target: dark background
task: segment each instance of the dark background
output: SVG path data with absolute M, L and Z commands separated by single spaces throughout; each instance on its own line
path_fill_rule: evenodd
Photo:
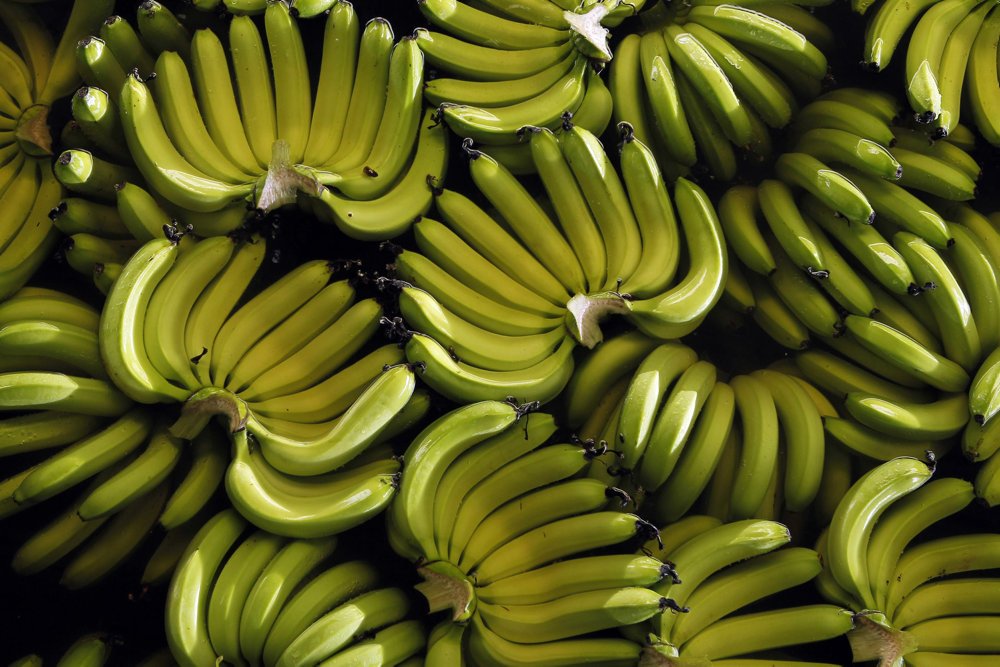
M 59 586 L 60 564 L 29 578 L 14 575 L 7 564 L 21 543 L 63 507 L 57 499 L 3 521 L 0 543 L 0 665 L 33 651 L 40 654 L 52 665 L 75 638 L 89 631 L 107 631 L 115 637 L 116 646 L 109 664 L 130 666 L 165 645 L 162 624 L 165 587 L 142 591 L 138 582 L 147 558 L 163 534 L 158 530 L 125 565 L 100 584 L 86 590 L 69 592 Z M 262 272 L 261 281 L 265 283 L 303 261 L 319 257 L 333 259 L 359 259 L 366 282 L 358 283 L 362 296 L 379 295 L 371 280 L 384 272 L 391 255 L 378 247 L 345 239 L 335 230 L 296 212 L 280 212 L 258 223 L 271 236 L 272 260 Z M 835 29 L 841 49 L 828 55 L 832 71 L 826 86 L 853 85 L 887 88 L 903 96 L 902 58 L 898 55 L 887 70 L 876 75 L 859 66 L 865 22 L 851 13 L 845 1 L 815 10 Z M 751 326 L 736 334 L 704 328 L 685 340 L 704 356 L 733 374 L 766 365 L 784 353 Z M 415 582 L 411 566 L 392 554 L 384 540 L 380 518 L 340 537 L 339 558 L 363 557 L 379 561 L 387 579 L 407 588 Z M 392 22 L 397 38 L 427 24 L 413 0 L 355 0 L 355 9 L 364 20 L 380 15 Z M 100 297 L 89 281 L 67 267 L 56 253 L 32 283 L 66 290 L 99 305 Z M 983 531 L 999 529 L 996 514 L 976 505 L 938 529 Z M 995 210 L 994 196 L 987 184 L 995 181 L 998 152 L 988 147 L 976 153 L 984 168 L 980 211 Z M 454 140 L 447 187 L 470 190 L 465 161 Z M 812 659 L 847 664 L 851 660 L 841 639 L 816 646 Z M 201 14 L 177 0 L 164 0 L 175 13 L 189 13 L 195 25 L 224 25 L 224 18 Z M 956 455 L 945 459 L 938 474 L 951 474 L 971 479 L 975 469 Z M 58 31 L 70 3 L 65 0 L 38 5 Z M 323 18 L 301 21 L 306 46 L 321 44 Z M 6 477 L 26 465 L 20 458 L 0 459 L 0 477 Z M 67 103 L 52 110 L 53 127 L 58 129 L 69 116 Z M 119 2 L 115 12 L 134 21 L 137 2 Z M 723 188 L 704 176 L 698 181 L 713 195 L 718 195 Z M 763 176 L 759 167 L 740 176 L 753 183 Z M 802 604 L 801 591 L 785 595 L 789 604 Z M 220 509 L 226 505 L 222 489 L 213 502 Z M 421 599 L 415 597 L 414 606 L 418 613 L 424 609 Z M 446 410 L 449 406 L 440 401 L 434 411 Z M 803 544 L 811 546 L 814 535 L 805 536 Z M 776 132 L 775 147 L 781 146 L 780 132 Z M 396 241 L 410 246 L 408 237 Z M 617 30 L 625 35 L 627 24 Z M 617 141 L 609 137 L 606 146 Z

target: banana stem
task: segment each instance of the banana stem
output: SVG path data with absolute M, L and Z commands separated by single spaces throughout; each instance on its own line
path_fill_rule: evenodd
M 445 561 L 433 561 L 418 568 L 418 572 L 425 580 L 413 586 L 427 599 L 430 613 L 452 608 L 452 621 L 460 622 L 469 620 L 475 611 L 477 599 L 472 584 L 457 567 Z
M 865 613 L 858 613 L 853 616 L 854 628 L 846 634 L 851 647 L 854 662 L 860 662 L 879 659 L 879 667 L 890 667 L 900 662 L 901 657 L 916 650 L 917 646 L 916 641 L 910 633 L 889 627 L 872 619 Z
M 206 387 L 191 395 L 184 404 L 180 416 L 168 430 L 175 437 L 191 439 L 198 435 L 213 417 L 222 416 L 228 419 L 229 432 L 236 433 L 244 428 L 249 415 L 249 411 L 244 401 L 226 390 L 215 387 Z
M 52 141 L 51 130 L 47 121 L 49 106 L 45 104 L 34 104 L 23 110 L 17 121 L 15 132 L 15 138 L 23 151 L 33 157 L 43 157 L 52 155 Z
M 324 187 L 310 169 L 290 164 L 290 148 L 287 141 L 280 139 L 272 143 L 272 154 L 267 173 L 259 180 L 255 188 L 256 194 L 255 206 L 259 210 L 266 213 L 285 205 L 295 203 L 299 192 L 303 192 L 314 197 L 319 197 Z
M 624 297 L 619 292 L 606 292 L 590 295 L 576 294 L 566 303 L 567 311 L 565 318 L 565 325 L 570 334 L 582 345 L 591 349 L 603 340 L 603 335 L 599 326 L 600 321 L 609 314 L 624 314 L 629 310 Z

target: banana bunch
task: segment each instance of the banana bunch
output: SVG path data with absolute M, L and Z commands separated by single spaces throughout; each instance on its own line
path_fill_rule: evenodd
M 127 396 L 139 403 L 183 403 L 180 416 L 168 429 L 174 437 L 195 439 L 217 414 L 234 441 L 234 457 L 226 473 L 226 488 L 234 505 L 256 524 L 283 535 L 315 537 L 345 530 L 384 508 L 395 492 L 393 477 L 400 465 L 387 453 L 333 473 L 371 447 L 396 435 L 420 419 L 429 407 L 428 395 L 416 391 L 414 374 L 395 345 L 365 348 L 379 326 L 382 309 L 373 299 L 356 300 L 354 288 L 346 280 L 329 283 L 335 265 L 320 259 L 300 265 L 251 298 L 243 296 L 265 258 L 267 244 L 258 236 L 239 243 L 227 236 L 185 242 L 163 238 L 146 242 L 126 264 L 110 290 L 101 316 L 99 350 L 108 374 Z
M 424 580 L 415 587 L 427 598 L 431 612 L 450 609 L 452 617 L 436 627 L 428 638 L 428 664 L 518 664 L 543 657 L 553 664 L 572 665 L 594 660 L 635 661 L 642 647 L 628 640 L 590 637 L 593 632 L 642 621 L 665 611 L 672 603 L 648 588 L 672 571 L 659 559 L 611 551 L 601 555 L 585 555 L 591 550 L 618 545 L 637 536 L 654 537 L 655 527 L 635 515 L 609 508 L 612 497 L 626 503 L 627 494 L 600 481 L 582 475 L 597 450 L 587 443 L 551 443 L 558 428 L 552 415 L 531 412 L 533 404 L 517 406 L 510 402 L 484 401 L 457 408 L 428 425 L 406 449 L 399 493 L 387 512 L 387 527 L 391 548 L 414 563 Z
M 885 0 L 874 9 L 865 32 L 863 61 L 874 71 L 881 71 L 887 66 L 900 43 L 912 27 L 905 49 L 904 83 L 908 100 L 918 122 L 925 124 L 938 136 L 945 136 L 955 130 L 961 118 L 963 98 L 966 104 L 966 119 L 993 145 L 1000 145 L 1000 125 L 991 110 L 1000 97 L 1000 86 L 997 82 L 997 38 L 1000 33 L 1000 13 L 996 12 L 993 4 L 963 0 L 901 2 L 897 0 Z M 859 13 L 866 13 L 873 0 L 852 0 L 852 8 Z
M 48 289 L 25 287 L 0 305 L 0 349 L 4 360 L 2 409 L 20 414 L 0 420 L 0 457 L 18 457 L 0 485 L 0 517 L 11 516 L 73 488 L 78 496 L 52 521 L 38 530 L 14 553 L 13 569 L 21 574 L 37 573 L 73 553 L 60 582 L 68 588 L 80 588 L 97 582 L 130 557 L 156 523 L 171 530 L 194 518 L 220 485 L 228 455 L 225 438 L 208 432 L 191 442 L 191 457 L 185 457 L 186 442 L 171 435 L 151 407 L 137 406 L 111 384 L 99 359 L 98 311 L 78 299 Z
M 443 178 L 447 155 L 445 130 L 421 110 L 424 56 L 411 37 L 395 42 L 389 22 L 378 18 L 362 28 L 350 2 L 333 2 L 326 23 L 318 81 L 313 92 L 307 59 L 294 8 L 287 2 L 269 3 L 264 13 L 264 35 L 252 18 L 241 12 L 229 22 L 229 52 L 211 29 L 190 30 L 164 6 L 152 1 L 139 5 L 136 31 L 118 16 L 107 20 L 107 30 L 81 41 L 76 52 L 87 88 L 73 112 L 87 144 L 98 150 L 70 149 L 60 156 L 61 171 L 79 194 L 113 201 L 115 185 L 125 182 L 144 184 L 170 213 L 202 234 L 207 214 L 221 215 L 228 224 L 214 223 L 216 231 L 235 229 L 247 216 L 247 206 L 264 211 L 295 203 L 357 239 L 374 240 L 396 236 L 430 206 L 433 183 Z
M 170 582 L 165 613 L 167 640 L 174 659 L 182 666 L 200 667 L 224 661 L 230 664 L 296 665 L 311 664 L 343 665 L 364 664 L 398 665 L 422 650 L 427 639 L 419 621 L 407 620 L 410 600 L 400 588 L 378 588 L 380 574 L 370 563 L 358 560 L 337 563 L 332 557 L 337 545 L 337 538 L 287 539 L 259 529 L 246 535 L 247 523 L 237 512 L 229 508 L 208 519 L 186 547 Z
M 612 56 L 608 43 L 610 29 L 642 8 L 645 1 L 627 2 L 620 0 L 538 0 L 514 4 L 494 0 L 479 4 L 452 0 L 418 0 L 417 4 L 424 16 L 445 32 L 419 29 L 413 34 L 429 65 L 444 74 L 426 82 L 424 97 L 439 109 L 439 116 L 456 135 L 490 146 L 490 154 L 515 173 L 532 173 L 536 168 L 520 129 L 526 125 L 556 130 L 564 118 L 572 117 L 574 123 L 600 136 L 612 117 L 612 97 L 598 72 Z
M 567 122 L 558 134 L 541 127 L 531 132 L 529 146 L 548 200 L 538 200 L 509 170 L 487 153 L 467 147 L 472 180 L 496 211 L 492 214 L 455 190 L 437 192 L 435 201 L 442 223 L 424 217 L 413 226 L 419 252 L 402 249 L 393 262 L 396 276 L 405 282 L 399 302 L 404 321 L 415 333 L 405 345 L 408 361 L 427 365 L 423 377 L 432 388 L 455 401 L 498 400 L 513 394 L 520 400 L 552 400 L 566 384 L 573 370 L 572 350 L 578 343 L 591 349 L 602 340 L 601 320 L 609 314 L 621 314 L 645 334 L 662 339 L 680 338 L 694 330 L 721 295 L 727 267 L 726 247 L 715 210 L 704 191 L 686 178 L 676 181 L 672 201 L 652 153 L 622 125 L 621 178 L 594 133 Z M 674 279 L 683 257 L 687 273 Z
M 751 519 L 726 523 L 706 515 L 691 514 L 661 530 L 661 543 L 649 541 L 639 553 L 648 553 L 671 564 L 681 576 L 680 580 L 663 580 L 653 588 L 672 597 L 683 607 L 682 613 L 666 613 L 647 623 L 626 628 L 627 635 L 649 635 L 650 641 L 644 650 L 642 665 L 706 665 L 738 656 L 750 662 L 760 652 L 837 638 L 854 628 L 851 611 L 834 604 L 818 604 L 735 613 L 752 604 L 758 609 L 761 600 L 814 579 L 823 570 L 816 550 L 799 547 L 780 548 L 792 538 L 786 526 L 773 521 Z M 779 661 L 768 664 L 786 664 Z
M 951 577 L 997 567 L 1000 539 L 993 533 L 954 535 L 927 540 L 911 545 L 926 529 L 966 508 L 974 497 L 971 483 L 947 476 L 930 481 L 933 470 L 918 460 L 902 456 L 873 468 L 854 483 L 838 507 L 828 527 L 816 543 L 825 567 L 815 582 L 822 596 L 860 612 L 856 615 L 857 629 L 849 635 L 856 661 L 879 659 L 881 665 L 949 664 L 958 659 L 992 661 L 1000 651 L 995 640 L 998 609 L 991 593 L 996 579 L 980 576 Z M 978 658 L 942 654 L 994 654 Z
M 113 3 L 104 0 L 89 2 L 81 0 L 74 3 L 60 40 L 56 42 L 47 25 L 33 8 L 9 2 L 0 4 L 0 19 L 16 43 L 16 48 L 0 41 L 0 207 L 4 212 L 0 235 L 0 298 L 7 297 L 27 282 L 55 247 L 58 235 L 47 218 L 47 211 L 57 204 L 62 196 L 62 187 L 49 168 L 52 140 L 48 123 L 48 113 L 52 104 L 72 91 L 79 82 L 73 50 L 76 40 L 103 19 Z
M 642 14 L 642 32 L 627 35 L 617 46 L 610 68 L 610 84 L 616 122 L 630 122 L 640 140 L 652 146 L 670 178 L 686 174 L 691 166 L 701 162 L 720 181 L 733 181 L 738 168 L 737 148 L 748 146 L 759 162 L 771 156 L 770 128 L 782 128 L 791 121 L 800 103 L 819 95 L 821 81 L 827 74 L 827 60 L 822 50 L 831 50 L 835 39 L 830 28 L 801 5 L 824 5 L 827 1 L 798 3 L 721 2 L 658 3 Z

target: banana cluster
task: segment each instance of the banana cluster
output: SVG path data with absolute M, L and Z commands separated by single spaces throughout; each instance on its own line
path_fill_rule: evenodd
M 621 178 L 594 134 L 568 122 L 558 134 L 541 127 L 531 131 L 529 146 L 550 206 L 541 204 L 511 172 L 487 153 L 468 147 L 472 180 L 497 212 L 493 215 L 457 191 L 443 190 L 434 199 L 443 224 L 425 217 L 413 226 L 419 251 L 402 250 L 395 258 L 395 274 L 405 282 L 399 301 L 405 324 L 416 332 L 405 345 L 409 362 L 426 364 L 423 379 L 434 389 L 455 401 L 498 400 L 512 394 L 520 400 L 550 401 L 564 387 L 573 371 L 572 349 L 578 344 L 592 348 L 603 339 L 599 324 L 607 314 L 622 314 L 640 330 L 661 339 L 677 338 L 693 331 L 720 297 L 725 282 L 727 256 L 719 220 L 705 192 L 689 180 L 678 179 L 672 201 L 652 153 L 622 125 Z M 687 274 L 674 279 L 682 256 L 687 262 Z
M 293 7 L 285 2 L 269 3 L 264 13 L 264 36 L 250 17 L 241 13 L 229 21 L 229 53 L 212 29 L 190 32 L 164 5 L 147 1 L 138 8 L 136 30 L 118 16 L 108 20 L 100 33 L 80 41 L 75 54 L 88 87 L 76 93 L 73 116 L 88 147 L 65 150 L 57 159 L 56 174 L 75 194 L 112 201 L 117 184 L 144 182 L 169 213 L 204 236 L 229 231 L 246 220 L 248 207 L 264 212 L 296 203 L 351 237 L 369 240 L 399 236 L 431 203 L 432 184 L 443 177 L 446 158 L 446 131 L 421 110 L 424 65 L 422 52 L 411 37 L 396 42 L 389 22 L 378 18 L 362 28 L 350 2 L 329 3 L 319 75 L 314 91 L 305 50 Z
M 77 494 L 52 521 L 40 527 L 15 553 L 12 566 L 21 575 L 42 571 L 72 554 L 62 573 L 61 584 L 73 589 L 92 585 L 124 562 L 144 541 L 154 524 L 171 529 L 191 523 L 221 484 L 228 455 L 224 436 L 207 430 L 190 444 L 191 458 L 182 456 L 189 444 L 170 434 L 154 408 L 135 405 L 111 383 L 100 361 L 98 339 L 99 312 L 78 299 L 49 289 L 24 287 L 0 306 L 0 348 L 4 356 L 2 410 L 22 413 L 0 420 L 2 457 L 32 457 L 32 464 L 0 481 L 0 516 L 8 517 L 72 489 Z
M 261 530 L 245 535 L 247 523 L 231 508 L 211 517 L 190 541 L 171 580 L 165 615 L 166 636 L 173 658 L 182 665 L 201 666 L 223 660 L 230 664 L 297 665 L 413 664 L 406 660 L 420 652 L 427 641 L 421 622 L 407 619 L 410 601 L 401 589 L 391 587 L 379 588 L 379 572 L 367 561 L 336 562 L 331 558 L 337 545 L 336 538 L 286 539 Z
M 772 156 L 770 128 L 782 128 L 790 122 L 802 102 L 808 101 L 820 93 L 820 85 L 827 72 L 827 60 L 821 49 L 831 49 L 835 38 L 829 27 L 799 4 L 788 2 L 777 3 L 696 1 L 691 3 L 659 3 L 640 15 L 642 31 L 627 35 L 617 46 L 609 68 L 615 120 L 631 123 L 640 140 L 655 147 L 658 159 L 672 179 L 687 173 L 697 162 L 707 167 L 716 180 L 733 181 L 739 165 L 737 150 L 747 146 L 759 162 Z
M 822 596 L 855 610 L 857 627 L 849 636 L 856 661 L 879 659 L 881 664 L 948 664 L 965 659 L 990 663 L 1000 651 L 993 630 L 998 624 L 998 610 L 993 593 L 997 580 L 975 573 L 997 568 L 1000 539 L 995 533 L 975 533 L 920 539 L 930 527 L 968 507 L 974 497 L 971 483 L 950 476 L 931 480 L 933 469 L 918 459 L 903 457 L 884 462 L 860 477 L 850 488 L 817 544 L 825 568 L 815 581 Z
M 792 539 L 786 526 L 774 521 L 752 519 L 726 523 L 706 515 L 690 514 L 661 530 L 660 543 L 649 541 L 642 550 L 671 563 L 681 575 L 680 580 L 664 580 L 652 587 L 664 595 L 669 594 L 683 608 L 681 612 L 664 614 L 645 623 L 625 628 L 626 634 L 647 637 L 643 664 L 683 665 L 710 664 L 730 658 L 753 661 L 758 654 L 773 656 L 772 651 L 795 645 L 822 641 L 845 635 L 854 628 L 853 612 L 834 604 L 815 604 L 759 611 L 763 599 L 813 580 L 823 570 L 818 552 L 802 547 L 784 547 Z M 751 605 L 759 610 L 736 613 Z
M 964 118 L 991 144 L 1000 146 L 1000 125 L 993 110 L 1000 99 L 1000 85 L 997 80 L 997 39 L 1000 34 L 1000 16 L 992 4 L 965 0 L 903 2 L 896 0 L 885 0 L 873 9 L 865 31 L 863 61 L 874 71 L 882 71 L 889 63 L 905 34 L 913 28 L 905 48 L 904 83 L 907 97 L 916 119 L 937 136 L 947 136 L 955 130 L 962 118 L 962 103 L 966 105 Z M 851 7 L 859 14 L 866 14 L 874 0 L 852 0 Z
M 460 0 L 421 0 L 417 3 L 424 16 L 446 32 L 418 29 L 413 35 L 431 66 L 443 74 L 427 82 L 424 93 L 426 100 L 438 107 L 440 117 L 456 135 L 490 146 L 489 154 L 517 174 L 535 171 L 530 149 L 521 141 L 520 129 L 526 125 L 556 130 L 565 117 L 572 117 L 574 123 L 600 136 L 612 117 L 612 96 L 594 66 L 610 60 L 609 29 L 640 10 L 645 3 L 616 0 L 559 1 L 541 0 L 514 4 L 492 1 L 481 9 Z
M 649 588 L 673 571 L 657 558 L 611 551 L 604 555 L 586 555 L 592 550 L 616 546 L 637 537 L 654 538 L 656 529 L 638 516 L 609 507 L 613 498 L 626 503 L 629 496 L 601 481 L 582 475 L 597 451 L 587 443 L 551 443 L 557 427 L 552 415 L 532 412 L 533 405 L 517 406 L 510 402 L 484 401 L 455 409 L 428 425 L 407 448 L 400 490 L 386 517 L 390 544 L 396 552 L 414 562 L 425 581 L 417 585 L 432 612 L 451 609 L 451 617 L 430 634 L 427 660 L 431 664 L 458 664 L 463 658 L 476 664 L 519 664 L 542 657 L 556 664 L 582 664 L 585 660 L 624 661 L 637 659 L 641 646 L 629 640 L 591 637 L 590 633 L 646 620 L 673 606 L 671 601 Z
M 396 346 L 365 347 L 378 328 L 383 309 L 372 299 L 356 301 L 354 288 L 346 281 L 329 282 L 334 266 L 323 259 L 302 264 L 251 298 L 243 297 L 266 255 L 266 242 L 257 236 L 238 243 L 224 235 L 196 241 L 182 238 L 149 240 L 124 267 L 109 292 L 101 318 L 100 359 L 110 376 L 132 400 L 142 403 L 183 403 L 181 415 L 169 428 L 173 436 L 196 439 L 215 416 L 221 414 L 235 443 L 233 460 L 226 473 L 226 488 L 234 505 L 257 525 L 287 536 L 316 537 L 346 530 L 384 508 L 395 492 L 393 477 L 400 465 L 389 453 L 358 459 L 371 445 L 386 441 L 420 419 L 428 408 L 427 394 L 415 391 L 415 377 Z M 357 465 L 338 470 L 353 460 Z

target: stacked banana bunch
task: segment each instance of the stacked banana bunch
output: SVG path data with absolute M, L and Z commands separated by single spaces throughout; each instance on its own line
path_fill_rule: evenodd
M 704 1 L 688 3 L 659 3 L 641 15 L 643 30 L 626 36 L 618 45 L 609 69 L 615 120 L 630 122 L 641 140 L 655 147 L 664 169 L 672 178 L 685 174 L 696 162 L 706 166 L 715 179 L 726 182 L 734 180 L 740 162 L 736 150 L 748 146 L 758 162 L 771 157 L 770 128 L 782 128 L 790 122 L 800 103 L 819 95 L 821 82 L 827 74 L 827 60 L 822 50 L 831 50 L 835 41 L 830 28 L 801 5 L 828 5 L 828 1 L 811 2 L 752 3 Z
M 826 398 L 793 367 L 765 369 L 725 378 L 725 372 L 703 359 L 691 348 L 678 342 L 659 343 L 633 332 L 609 340 L 580 366 L 565 394 L 567 419 L 582 440 L 607 443 L 612 449 L 593 460 L 588 475 L 629 491 L 642 511 L 668 526 L 696 508 L 721 519 L 777 518 L 785 512 L 802 513 L 816 504 L 819 510 L 837 502 L 839 490 L 830 479 L 846 461 L 840 456 L 827 463 L 824 429 L 824 418 L 837 413 Z
M 97 582 L 127 560 L 144 541 L 155 524 L 170 530 L 190 525 L 221 484 L 228 457 L 226 438 L 207 431 L 188 444 L 170 434 L 154 408 L 135 405 L 111 383 L 100 358 L 98 339 L 99 313 L 76 298 L 49 289 L 25 287 L 0 305 L 0 348 L 4 363 L 0 401 L 3 411 L 19 413 L 0 421 L 0 455 L 17 462 L 9 470 L 22 469 L 0 481 L 0 516 L 9 517 L 72 489 L 77 495 L 49 522 L 41 527 L 14 553 L 13 569 L 21 574 L 37 573 L 72 555 L 64 567 L 60 583 L 69 588 L 81 588 Z
M 58 43 L 38 14 L 29 8 L 10 2 L 0 4 L 0 20 L 9 31 L 18 48 L 0 41 L 0 208 L 4 213 L 0 231 L 0 297 L 7 297 L 25 284 L 53 250 L 59 235 L 47 218 L 48 211 L 58 203 L 64 192 L 48 166 L 53 144 L 47 119 L 52 103 L 69 94 L 79 82 L 73 51 L 76 40 L 111 11 L 112 2 L 101 0 L 90 3 L 76 3 Z
M 56 174 L 67 188 L 83 196 L 113 203 L 116 187 L 123 183 L 145 184 L 169 214 L 203 235 L 227 232 L 245 221 L 248 206 L 264 212 L 295 203 L 354 238 L 379 240 L 399 235 L 431 204 L 432 183 L 442 178 L 446 159 L 445 130 L 421 110 L 424 58 L 414 39 L 394 40 L 390 24 L 377 18 L 362 28 L 350 2 L 334 2 L 326 21 L 320 71 L 314 92 L 299 26 L 288 2 L 269 3 L 264 13 L 264 36 L 250 17 L 240 13 L 229 22 L 229 52 L 210 28 L 191 33 L 167 7 L 151 1 L 139 5 L 136 30 L 118 16 L 106 22 L 100 33 L 80 41 L 75 52 L 87 87 L 78 91 L 72 110 L 87 147 L 65 150 L 56 161 Z
M 990 664 L 1000 655 L 995 629 L 1000 621 L 996 595 L 997 580 L 979 572 L 1000 566 L 1000 535 L 993 533 L 958 534 L 928 539 L 923 535 L 931 526 L 962 511 L 974 499 L 970 482 L 946 476 L 929 481 L 934 469 L 918 459 L 900 457 L 873 468 L 852 485 L 817 544 L 825 568 L 815 581 L 823 597 L 856 610 L 857 628 L 849 636 L 856 661 L 879 660 L 881 665 Z
M 181 415 L 168 429 L 175 437 L 196 438 L 216 415 L 234 440 L 234 457 L 226 472 L 226 488 L 234 505 L 255 524 L 286 536 L 316 537 L 346 530 L 383 509 L 395 493 L 393 478 L 400 465 L 389 450 L 366 451 L 371 445 L 386 441 L 421 418 L 428 407 L 427 395 L 415 390 L 415 377 L 396 346 L 366 347 L 379 326 L 382 309 L 373 299 L 357 300 L 349 281 L 329 282 L 335 266 L 321 259 L 303 263 L 251 298 L 243 296 L 266 256 L 266 242 L 257 236 L 238 243 L 225 235 L 196 241 L 186 237 L 148 241 L 130 259 L 109 292 L 100 320 L 99 357 L 111 378 L 129 398 L 143 404 L 182 403 Z
M 612 116 L 612 97 L 595 67 L 611 60 L 608 31 L 643 7 L 645 1 L 627 2 L 620 0 L 535 0 L 525 3 L 486 2 L 483 9 L 459 0 L 419 0 L 418 5 L 424 16 L 445 32 L 418 29 L 414 35 L 430 66 L 444 75 L 426 82 L 425 99 L 439 107 L 439 115 L 455 134 L 490 146 L 489 153 L 516 174 L 535 171 L 530 149 L 523 143 L 520 128 L 527 125 L 556 129 L 565 117 L 572 116 L 574 124 L 601 135 Z
M 706 515 L 690 514 L 660 531 L 661 544 L 649 541 L 639 553 L 649 553 L 672 564 L 682 576 L 680 581 L 664 581 L 652 587 L 665 595 L 669 593 L 686 611 L 664 614 L 646 623 L 624 628 L 627 635 L 648 636 L 642 664 L 659 665 L 705 665 L 736 657 L 745 661 L 738 664 L 765 664 L 751 661 L 767 656 L 780 658 L 767 664 L 786 664 L 787 656 L 773 653 L 775 649 L 832 639 L 848 633 L 854 627 L 853 612 L 836 604 L 817 604 L 760 610 L 762 600 L 811 581 L 822 571 L 818 552 L 802 547 L 784 547 L 791 538 L 788 529 L 780 523 L 764 520 L 746 520 L 727 523 Z M 753 604 L 755 611 L 735 613 Z M 821 663 L 794 662 L 819 667 Z
M 212 516 L 191 540 L 171 580 L 165 618 L 167 638 L 173 658 L 183 666 L 197 667 L 214 664 L 255 664 L 288 666 L 310 664 L 339 665 L 377 664 L 386 666 L 424 664 L 420 659 L 408 660 L 423 649 L 427 637 L 420 621 L 408 620 L 409 599 L 400 588 L 379 587 L 379 573 L 369 562 L 359 560 L 338 562 L 331 558 L 337 545 L 336 538 L 288 539 L 260 530 L 244 536 L 248 524 L 231 508 Z
M 997 62 L 997 41 L 1000 36 L 1000 13 L 994 11 L 995 4 L 960 0 L 905 2 L 894 0 L 883 0 L 872 12 L 865 32 L 863 60 L 873 71 L 882 71 L 890 62 L 905 34 L 913 27 L 905 48 L 904 82 L 907 97 L 916 119 L 937 136 L 946 136 L 955 130 L 961 119 L 974 126 L 989 143 L 1000 146 L 1000 124 L 994 111 L 1000 98 Z M 852 0 L 853 11 L 863 14 L 874 4 L 873 0 Z M 966 105 L 964 118 L 962 114 L 963 100 Z
M 532 129 L 528 145 L 548 199 L 538 199 L 499 162 L 487 153 L 468 148 L 471 179 L 496 211 L 493 215 L 457 191 L 443 190 L 434 199 L 443 224 L 425 217 L 413 226 L 420 253 L 403 249 L 395 258 L 395 274 L 404 281 L 399 307 L 408 326 L 416 332 L 405 345 L 409 362 L 426 364 L 423 379 L 434 389 L 455 401 L 500 400 L 511 394 L 521 400 L 551 401 L 565 385 L 573 371 L 572 349 L 578 344 L 591 348 L 602 340 L 601 320 L 610 314 L 622 314 L 641 331 L 661 339 L 675 339 L 692 332 L 722 295 L 728 260 L 719 220 L 705 192 L 691 181 L 679 179 L 674 187 L 673 204 L 652 152 L 633 136 L 628 125 L 622 125 L 621 178 L 595 134 L 568 122 L 558 134 L 543 128 Z M 674 279 L 682 259 L 687 273 Z
M 432 631 L 428 641 L 427 664 L 518 664 L 546 660 L 554 664 L 582 664 L 586 662 L 635 663 L 641 644 L 625 639 L 590 636 L 596 632 L 646 620 L 672 607 L 672 602 L 649 587 L 674 572 L 657 558 L 627 554 L 619 545 L 636 537 L 655 538 L 656 529 L 638 516 L 608 507 L 612 500 L 628 501 L 626 493 L 583 475 L 596 451 L 589 443 L 550 443 L 557 427 L 551 415 L 531 412 L 533 405 L 516 406 L 511 402 L 483 401 L 455 409 L 428 425 L 408 447 L 399 495 L 387 515 L 390 544 L 396 552 L 414 562 L 425 581 L 417 585 L 432 612 L 451 609 L 451 617 Z M 589 551 L 606 548 L 602 555 L 587 555 Z

